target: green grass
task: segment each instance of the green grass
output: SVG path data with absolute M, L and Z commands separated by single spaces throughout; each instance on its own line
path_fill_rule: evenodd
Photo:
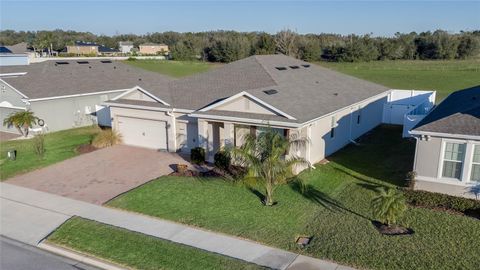
M 401 139 L 401 129 L 397 127 L 380 127 L 363 139 L 360 146 L 349 146 L 335 154 L 327 165 L 317 165 L 317 169 L 302 173 L 299 177 L 310 187 L 307 192 L 300 193 L 295 185 L 278 187 L 275 197 L 279 204 L 271 208 L 262 206 L 258 197 L 244 187 L 219 179 L 205 179 L 178 177 L 162 177 L 127 193 L 112 201 L 108 205 L 230 234 L 248 238 L 281 248 L 361 268 L 378 269 L 474 269 L 478 266 L 480 253 L 477 242 L 480 238 L 480 222 L 472 218 L 424 209 L 410 208 L 400 222 L 416 231 L 413 236 L 391 237 L 380 235 L 371 224 L 370 202 L 375 194 L 374 190 L 381 185 L 392 186 L 402 184 L 406 173 L 411 170 L 414 147 L 414 142 Z M 313 235 L 313 243 L 302 251 L 293 244 L 296 236 Z
M 357 63 L 332 63 L 322 62 L 317 64 L 354 76 L 384 85 L 392 88 L 403 89 L 432 90 L 437 90 L 437 102 L 439 102 L 452 92 L 474 86 L 480 85 L 480 59 L 473 60 L 415 61 L 377 61 Z
M 138 233 L 80 218 L 74 217 L 66 222 L 47 238 L 49 242 L 85 253 L 96 256 L 121 265 L 138 269 L 233 269 L 264 269 L 255 265 L 231 258 L 175 243 L 159 239 Z
M 90 143 L 94 135 L 98 132 L 98 128 L 92 127 L 86 127 L 82 128 L 79 128 L 45 134 L 45 147 L 46 151 L 44 156 L 41 160 L 34 152 L 33 147 L 33 143 L 31 139 L 25 140 L 19 140 L 0 142 L 0 179 L 4 180 L 17 174 L 24 173 L 59 162 L 77 155 L 76 148 L 80 145 Z M 14 161 L 7 159 L 7 151 L 12 149 L 17 150 L 17 159 Z
M 155 60 L 136 60 L 134 61 L 124 61 L 124 63 L 151 71 L 178 78 L 199 73 L 208 71 L 211 68 L 215 66 L 215 64 L 197 61 L 177 61 Z

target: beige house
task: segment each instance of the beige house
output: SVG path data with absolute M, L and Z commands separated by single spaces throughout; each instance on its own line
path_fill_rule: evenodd
M 169 48 L 168 45 L 162 44 L 150 43 L 147 43 L 139 45 L 139 53 L 143 55 L 151 55 L 166 54 L 169 52 Z
M 417 140 L 414 166 L 413 170 L 417 173 L 415 188 L 434 192 L 479 199 L 480 195 L 480 86 L 475 87 L 455 92 L 449 96 L 409 132 L 414 135 Z
M 113 128 L 121 132 L 125 144 L 164 150 L 172 152 L 178 151 L 188 153 L 194 147 L 200 146 L 206 149 L 206 158 L 211 162 L 215 153 L 225 146 L 242 146 L 244 134 L 257 134 L 267 127 L 273 127 L 286 137 L 306 137 L 309 142 L 306 146 L 291 153 L 302 157 L 314 164 L 340 149 L 368 131 L 381 124 L 384 108 L 391 98 L 392 90 L 383 86 L 349 76 L 293 58 L 281 55 L 251 56 L 208 72 L 172 81 L 163 85 L 159 84 L 148 87 L 135 87 L 104 104 L 110 107 Z
M 92 42 L 82 42 L 78 41 L 73 45 L 67 45 L 66 48 L 68 54 L 83 55 L 98 55 L 99 53 L 99 45 L 96 44 Z

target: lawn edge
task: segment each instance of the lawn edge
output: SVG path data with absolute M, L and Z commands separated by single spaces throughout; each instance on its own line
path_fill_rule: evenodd
M 49 252 L 55 254 L 83 263 L 102 269 L 113 270 L 124 270 L 133 269 L 128 267 L 94 255 L 89 253 L 80 251 L 75 249 L 68 246 L 56 244 L 51 241 L 47 239 L 36 245 L 41 249 Z

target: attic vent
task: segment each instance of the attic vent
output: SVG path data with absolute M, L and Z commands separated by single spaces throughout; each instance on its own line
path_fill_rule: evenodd
M 87 64 L 90 62 L 86 61 L 77 61 L 78 64 Z
M 292 69 L 297 69 L 300 67 L 295 65 L 293 66 L 288 66 Z
M 57 60 L 56 65 L 64 65 L 69 64 L 69 62 L 59 61 L 58 62 Z
M 278 70 L 282 70 L 280 71 L 287 70 L 287 68 L 285 67 L 274 67 Z
M 309 68 L 311 66 L 309 64 L 308 64 L 301 65 L 305 68 Z
M 267 90 L 263 91 L 264 93 L 268 95 L 272 95 L 278 93 L 278 91 L 273 89 L 269 89 L 271 90 Z
M 102 60 L 99 62 L 104 63 L 112 63 L 112 61 L 110 60 Z

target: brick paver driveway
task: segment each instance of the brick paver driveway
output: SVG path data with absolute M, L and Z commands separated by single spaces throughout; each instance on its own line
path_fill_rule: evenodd
M 173 164 L 181 163 L 188 164 L 184 159 L 173 153 L 159 152 L 152 150 L 122 145 L 118 145 L 78 156 L 35 171 L 14 177 L 6 181 L 8 183 L 51 193 L 98 204 L 102 204 L 119 195 L 152 179 L 171 173 Z

